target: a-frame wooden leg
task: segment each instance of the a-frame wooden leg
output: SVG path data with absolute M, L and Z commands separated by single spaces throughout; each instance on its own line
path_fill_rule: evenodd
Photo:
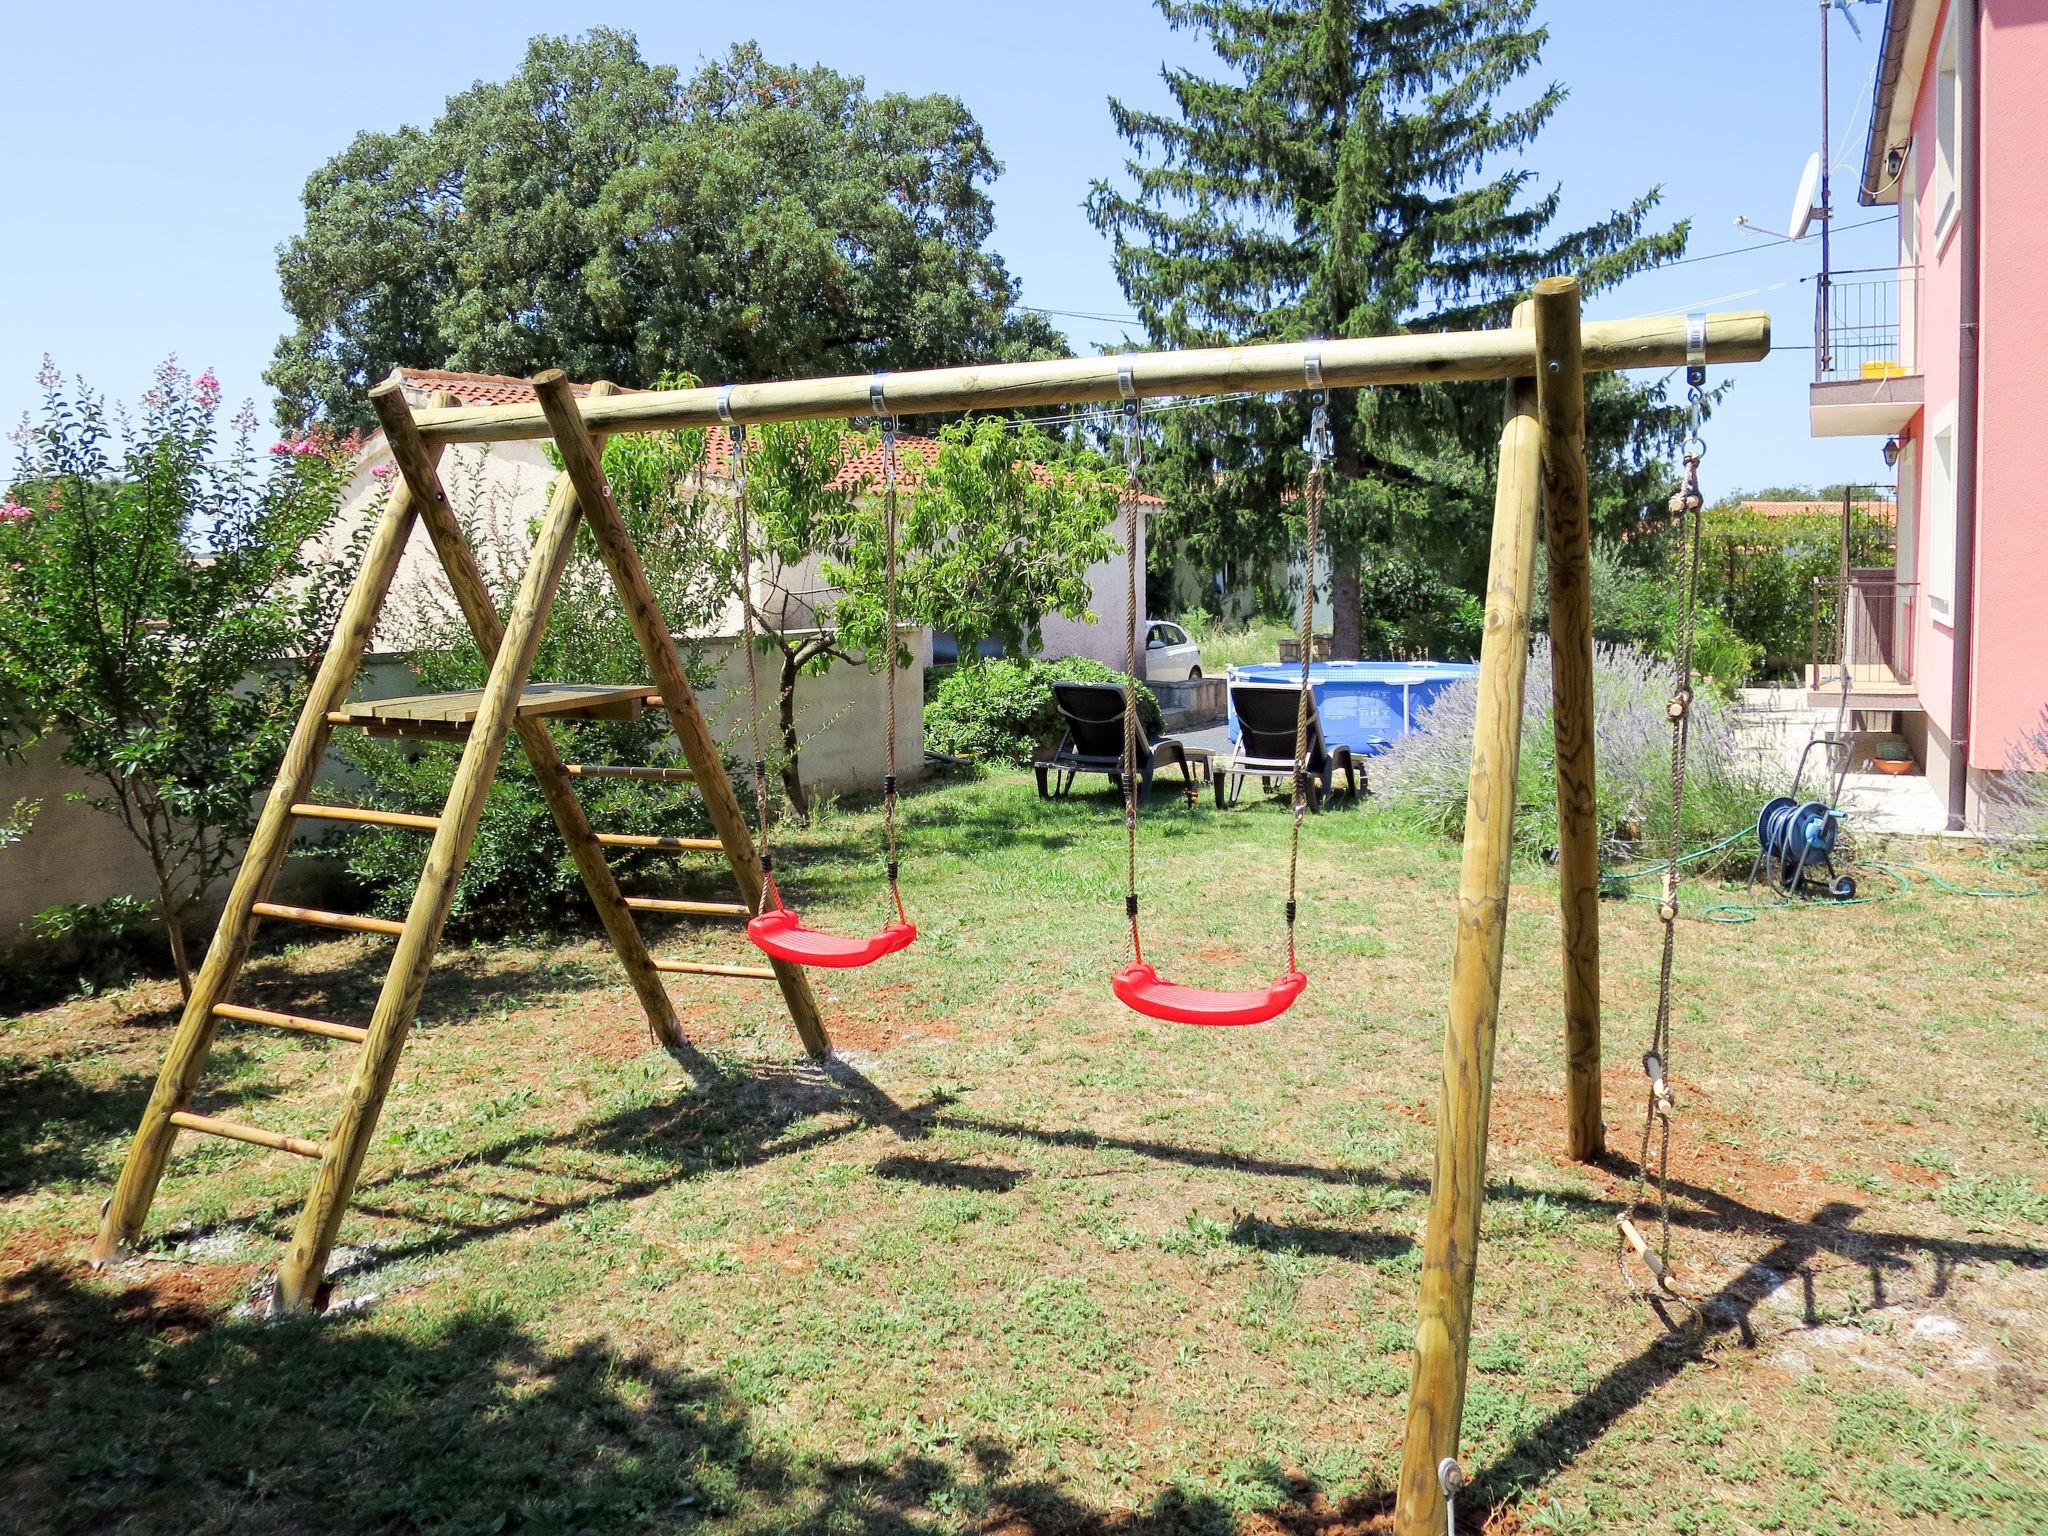
M 660 692 L 744 901 L 751 910 L 760 906 L 763 879 L 755 843 L 725 772 L 719 748 L 699 710 L 659 605 L 625 524 L 613 504 L 596 447 L 585 426 L 565 375 L 552 369 L 532 381 L 564 461 L 565 472 L 581 497 L 587 522 L 612 575 L 655 684 Z M 775 958 L 770 962 L 801 1042 L 812 1056 L 828 1056 L 832 1045 L 804 970 Z
M 276 1306 L 285 1311 L 318 1306 L 325 1269 L 417 1008 L 501 756 L 513 727 L 554 595 L 573 548 L 579 510 L 574 485 L 563 482 L 552 500 L 512 609 L 400 936 L 340 1113 L 331 1132 L 278 1277 Z
M 1439 1464 L 1457 1452 L 1468 1361 L 1510 878 L 1541 473 L 1535 382 L 1524 378 L 1508 385 L 1508 419 L 1502 434 L 1448 1011 L 1436 1124 L 1437 1142 L 1425 1236 L 1412 1376 L 1395 1515 L 1397 1536 L 1435 1536 L 1446 1527 Z M 1526 305 L 1517 312 L 1517 324 L 1527 324 Z
M 601 921 L 659 1044 L 681 1045 L 682 1031 L 666 990 L 543 721 L 520 718 L 513 727 Z M 505 630 L 439 479 L 436 464 L 439 455 L 419 435 L 396 375 L 372 389 L 371 398 L 400 471 L 412 493 L 455 597 L 487 663 L 497 656 Z M 454 396 L 443 391 L 434 404 L 456 404 Z M 615 386 L 600 383 L 592 393 L 610 393 Z
M 185 1107 L 199 1079 L 220 1023 L 214 1010 L 225 1001 L 247 957 L 254 933 L 253 905 L 267 898 L 289 850 L 294 823 L 291 806 L 307 797 L 324 755 L 329 735 L 327 713 L 345 703 L 416 520 L 417 505 L 408 487 L 395 486 L 374 530 L 355 583 L 346 600 L 230 889 L 212 943 L 197 975 L 92 1248 L 92 1262 L 100 1265 L 138 1239 L 178 1130 L 169 1117 Z

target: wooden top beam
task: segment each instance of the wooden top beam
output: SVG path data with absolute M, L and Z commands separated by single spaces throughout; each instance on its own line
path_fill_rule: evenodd
M 1127 366 L 1138 397 L 1161 397 L 1302 389 L 1308 343 L 1286 343 L 969 366 L 884 374 L 887 408 L 898 415 L 1113 401 L 1121 399 L 1120 371 Z M 1530 377 L 1536 372 L 1535 340 L 1529 329 L 1417 334 L 1319 342 L 1323 379 L 1332 388 Z M 730 386 L 730 417 L 740 423 L 863 417 L 873 413 L 870 390 L 875 374 Z M 717 424 L 721 386 L 589 397 L 576 402 L 585 423 L 594 432 L 649 431 Z M 1583 363 L 1587 372 L 1680 366 L 1687 360 L 1683 316 L 1587 323 L 1583 330 Z M 494 442 L 550 436 L 547 418 L 537 402 L 425 409 L 414 413 L 419 433 L 431 443 Z M 1709 315 L 1706 357 L 1713 363 L 1757 362 L 1770 350 L 1770 317 L 1765 311 Z

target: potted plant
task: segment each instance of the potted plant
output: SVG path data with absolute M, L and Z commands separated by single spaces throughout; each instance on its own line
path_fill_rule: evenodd
M 1873 756 L 1873 764 L 1878 772 L 1890 775 L 1902 775 L 1911 772 L 1916 766 L 1912 753 L 1906 743 L 1897 739 L 1887 739 L 1877 744 Z

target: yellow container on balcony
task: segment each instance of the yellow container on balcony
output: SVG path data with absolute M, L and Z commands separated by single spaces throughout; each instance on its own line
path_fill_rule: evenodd
M 1907 369 L 1900 363 L 1889 361 L 1866 361 L 1860 364 L 1861 377 L 1866 380 L 1878 380 L 1903 377 L 1907 376 Z

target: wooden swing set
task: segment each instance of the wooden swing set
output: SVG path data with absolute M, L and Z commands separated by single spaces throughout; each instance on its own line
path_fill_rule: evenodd
M 739 919 L 764 912 L 764 864 L 600 463 L 607 433 L 871 415 L 880 396 L 875 379 L 850 377 L 625 394 L 597 384 L 581 400 L 558 370 L 537 376 L 533 404 L 410 408 L 395 378 L 370 391 L 400 475 L 382 510 L 175 1031 L 91 1252 L 103 1264 L 136 1242 L 180 1131 L 235 1140 L 316 1160 L 317 1171 L 277 1277 L 274 1305 L 286 1312 L 321 1306 L 326 1268 L 417 1009 L 494 774 L 510 737 L 519 740 L 656 1039 L 682 1043 L 664 973 L 776 982 L 804 1049 L 823 1057 L 831 1042 L 803 968 L 771 950 L 763 967 L 653 958 L 633 918 L 637 911 Z M 1404 1536 L 1440 1531 L 1462 1475 L 1455 1461 L 1465 1386 L 1498 1014 L 1537 536 L 1546 532 L 1554 677 L 1568 1155 L 1586 1161 L 1603 1152 L 1588 493 L 1583 437 L 1585 372 L 1753 362 L 1769 354 L 1769 316 L 1761 312 L 1582 323 L 1576 279 L 1543 281 L 1509 329 L 1133 354 L 890 374 L 886 409 L 906 415 L 1199 395 L 1500 379 L 1506 387 L 1433 1168 L 1396 1523 Z M 353 1042 L 360 1049 L 342 1108 L 322 1141 L 193 1113 L 187 1109 L 224 1020 Z M 481 690 L 351 704 L 357 672 L 414 526 L 423 525 L 490 672 Z M 501 621 L 437 474 L 444 447 L 552 436 L 564 464 L 515 599 Z M 396 939 L 388 973 L 366 1027 L 237 1005 L 230 999 L 260 920 L 296 921 Z M 289 906 L 269 900 L 298 823 L 310 819 L 405 827 L 431 836 L 415 894 L 403 922 Z M 621 597 L 652 683 L 625 689 L 531 680 L 537 649 L 579 526 L 588 528 Z M 323 805 L 309 800 L 332 731 L 349 728 L 460 743 L 462 752 L 442 814 L 423 816 Z M 710 838 L 626 836 L 593 830 L 576 795 L 577 781 L 600 776 L 693 781 L 716 835 Z M 652 705 L 666 709 L 688 769 L 564 763 L 545 726 L 548 719 L 627 718 Z M 623 896 L 605 858 L 609 847 L 720 854 L 733 871 L 740 902 L 687 902 Z

